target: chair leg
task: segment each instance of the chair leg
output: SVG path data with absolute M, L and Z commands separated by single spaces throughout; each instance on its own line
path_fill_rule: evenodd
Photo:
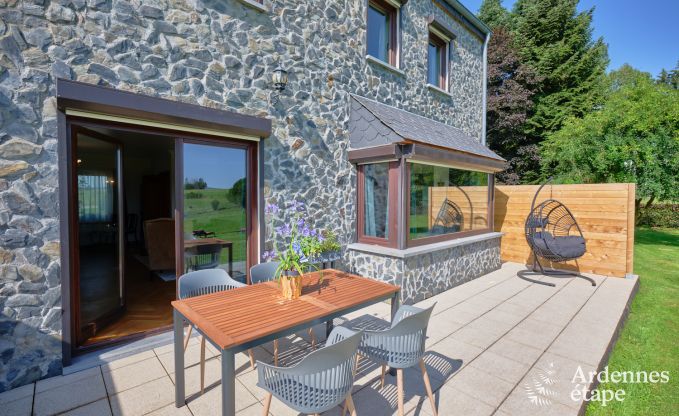
M 312 349 L 315 349 L 316 341 L 315 334 L 314 336 L 313 328 L 308 328 L 308 336 L 309 334 Z
M 386 371 L 386 364 L 382 364 L 381 369 L 381 382 L 380 389 L 384 388 L 385 379 Z
M 429 377 L 427 372 L 425 363 L 423 359 L 420 359 L 420 366 L 422 373 L 425 386 L 433 412 L 433 416 L 438 416 L 435 402 L 431 386 Z
M 404 416 L 404 390 L 403 373 L 403 369 L 399 368 L 397 370 L 397 380 L 398 402 L 398 416 Z
M 255 367 L 255 360 L 254 355 L 252 349 L 249 349 L 248 352 L 251 365 L 251 368 L 254 369 Z
M 191 336 L 192 330 L 193 327 L 190 324 L 188 330 L 184 343 L 184 351 L 186 351 Z
M 355 367 L 352 376 L 353 377 L 355 378 L 356 374 L 358 371 L 360 363 L 361 356 L 357 352 L 355 362 Z
M 201 388 L 201 396 L 204 392 L 204 388 L 205 370 L 205 347 L 206 349 L 205 340 L 205 336 L 201 337 L 201 349 L 200 366 Z
M 274 365 L 277 366 L 278 366 L 278 340 L 274 340 L 273 342 L 274 348 Z
M 272 398 L 272 393 L 268 393 L 265 400 L 263 410 L 263 416 L 268 416 Z
M 357 414 L 354 403 L 352 397 L 351 393 L 348 394 L 346 401 L 347 406 L 346 407 L 350 413 L 351 416 L 357 416 Z

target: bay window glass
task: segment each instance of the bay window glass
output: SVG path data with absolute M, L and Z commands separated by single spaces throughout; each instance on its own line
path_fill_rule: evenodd
M 409 239 L 412 240 L 461 232 L 477 231 L 489 228 L 488 208 L 489 202 L 489 175 L 485 173 L 417 163 L 410 163 L 410 170 Z
M 363 166 L 363 236 L 372 237 L 384 239 L 389 239 L 389 163 L 376 163 Z

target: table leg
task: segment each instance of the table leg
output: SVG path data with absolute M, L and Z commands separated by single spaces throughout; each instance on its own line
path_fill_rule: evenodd
M 223 350 L 221 359 L 222 369 L 222 416 L 235 416 L 235 357 L 233 352 L 229 350 Z
M 400 307 L 400 291 L 395 293 L 392 299 L 391 304 L 391 321 L 393 322 L 395 318 L 397 312 Z M 395 377 L 397 372 L 395 368 L 390 368 L 389 370 L 389 374 Z
M 232 244 L 228 246 L 228 266 L 229 276 L 233 277 L 233 246 Z
M 174 347 L 175 381 L 175 403 L 176 407 L 181 407 L 185 405 L 185 382 L 184 359 L 184 350 L 183 346 L 184 336 L 184 320 L 181 314 L 175 309 L 173 313 L 174 325 Z

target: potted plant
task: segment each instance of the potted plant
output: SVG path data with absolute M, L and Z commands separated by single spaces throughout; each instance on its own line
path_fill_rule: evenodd
M 273 227 L 273 250 L 265 252 L 264 259 L 276 259 L 280 263 L 276 271 L 276 278 L 280 285 L 283 297 L 287 299 L 294 299 L 301 296 L 302 286 L 302 278 L 304 273 L 312 269 L 318 270 L 311 260 L 317 257 L 320 252 L 322 240 L 319 232 L 310 228 L 303 216 L 307 210 L 303 202 L 293 201 L 287 204 L 288 221 L 283 221 L 282 225 Z M 273 203 L 266 206 L 266 213 L 274 216 L 280 212 L 280 208 Z
M 340 254 L 341 246 L 338 240 L 336 235 L 333 231 L 329 230 L 324 230 L 319 237 L 320 243 L 318 262 L 329 262 L 334 261 L 340 258 Z

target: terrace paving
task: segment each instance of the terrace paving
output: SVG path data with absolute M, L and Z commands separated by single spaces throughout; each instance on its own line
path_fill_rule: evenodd
M 608 278 L 589 275 L 597 281 L 596 287 L 581 279 L 545 278 L 557 285 L 552 287 L 526 282 L 515 275 L 524 266 L 506 262 L 501 269 L 421 302 L 419 306 L 436 305 L 428 331 L 426 362 L 440 415 L 578 415 L 586 404 L 581 400 L 572 400 L 571 393 L 576 386 L 571 382 L 578 366 L 585 372 L 604 367 L 637 285 L 637 279 Z M 171 415 L 198 416 L 219 414 L 221 400 L 219 354 L 208 344 L 205 394 L 199 396 L 199 338 L 193 337 L 186 354 L 187 406 L 177 409 L 174 405 L 174 373 L 171 344 L 160 347 L 93 368 L 41 381 L 0 394 L 0 415 Z M 384 388 L 379 389 L 379 367 L 364 359 L 357 373 L 353 395 L 358 414 L 374 416 L 397 414 L 395 377 L 388 376 Z M 236 359 L 237 377 L 236 390 L 238 416 L 261 415 L 265 392 L 256 386 L 257 372 L 251 369 L 246 354 L 238 354 Z M 432 415 L 418 368 L 405 371 L 405 404 L 407 415 Z M 382 328 L 388 326 L 389 304 L 378 304 L 339 319 L 336 323 L 359 328 Z M 295 363 L 311 350 L 309 340 L 302 337 L 290 337 L 280 343 L 280 363 L 285 366 Z M 271 406 L 270 415 L 281 416 L 297 414 L 274 399 Z M 258 360 L 273 362 L 271 344 L 254 349 Z M 341 415 L 338 407 L 325 414 Z M 324 327 L 317 327 L 316 334 L 324 333 Z

